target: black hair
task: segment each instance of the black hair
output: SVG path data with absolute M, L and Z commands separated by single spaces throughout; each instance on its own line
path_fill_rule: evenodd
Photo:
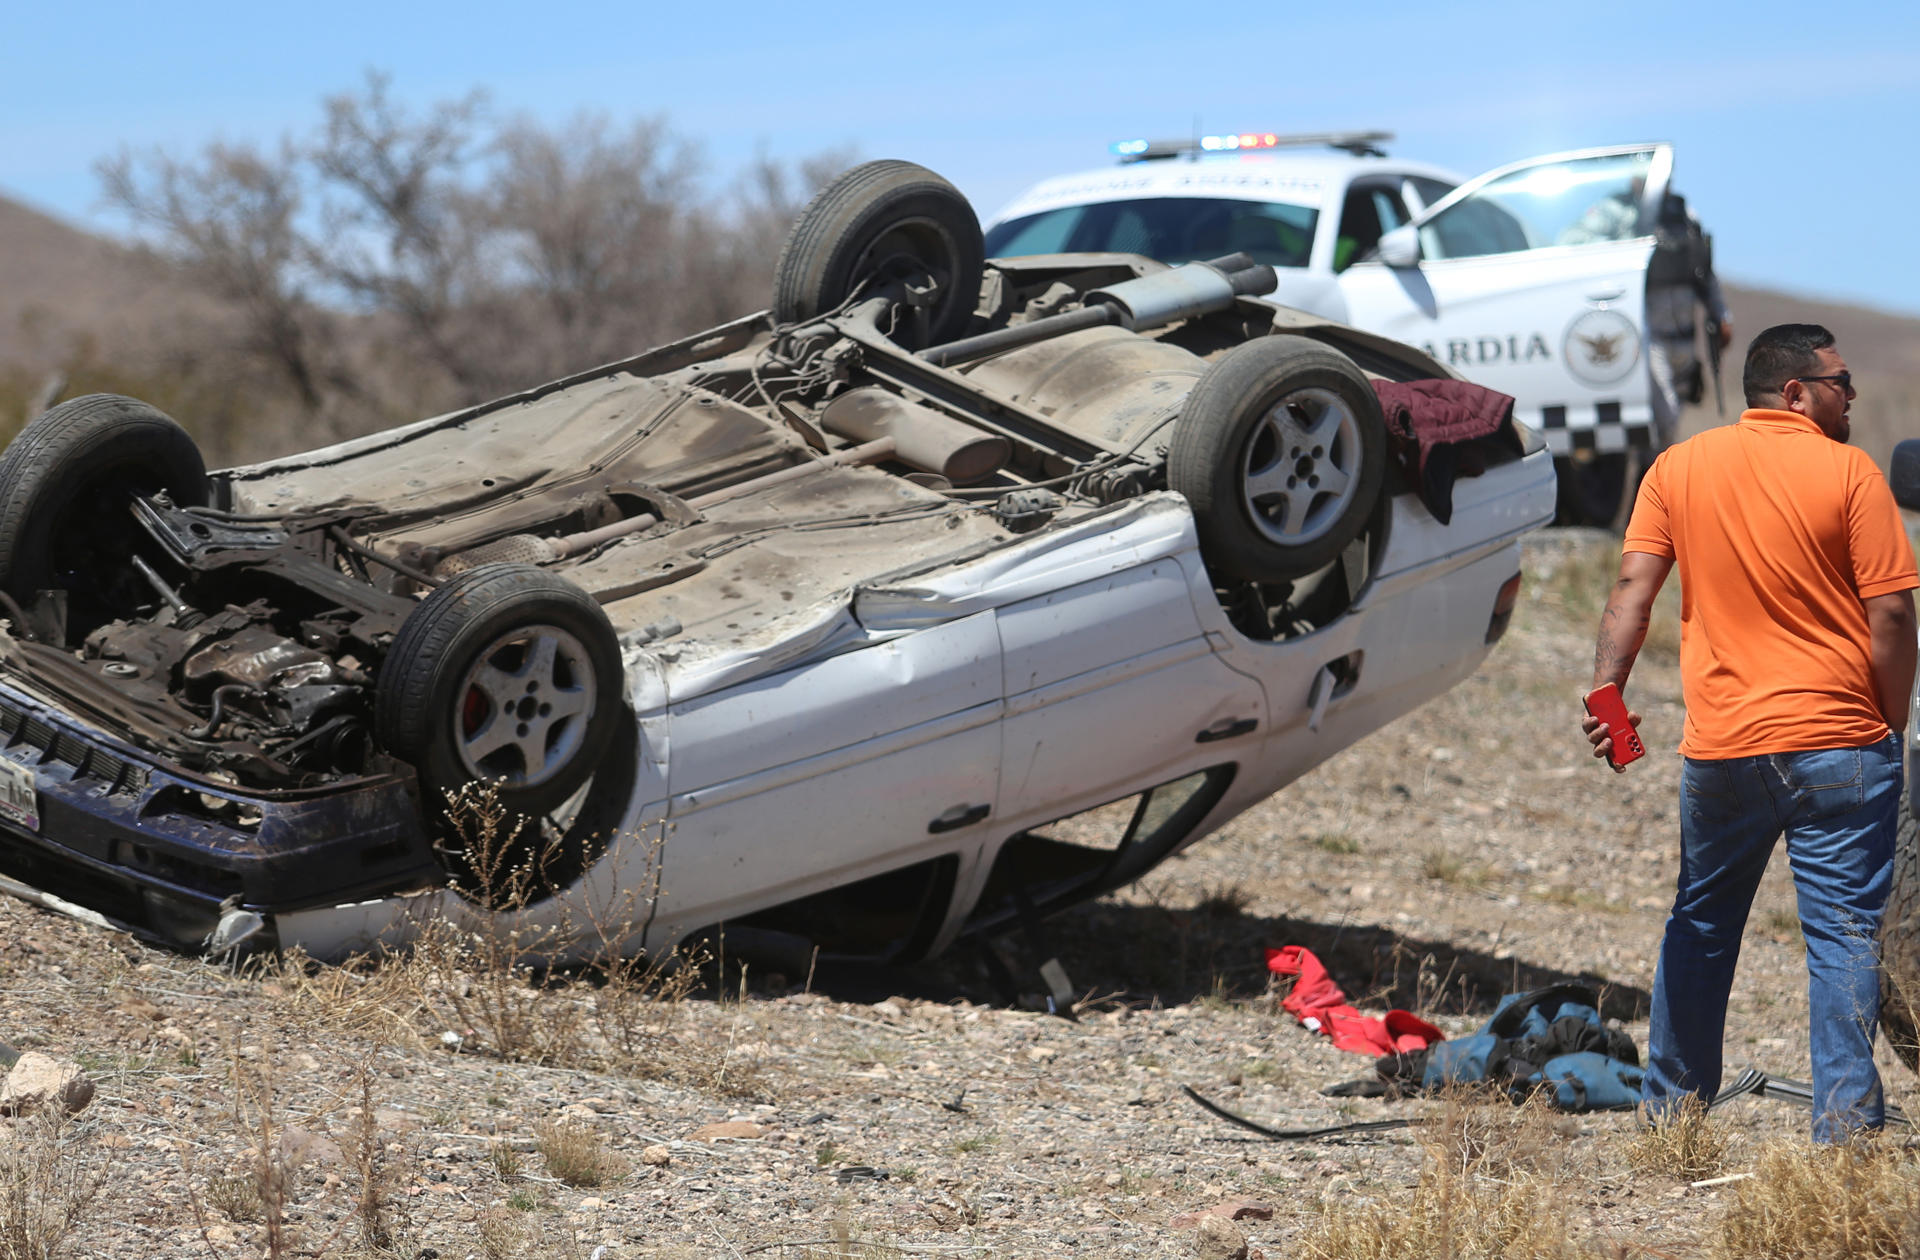
M 1748 407 L 1758 407 L 1780 396 L 1788 380 L 1818 371 L 1817 351 L 1835 345 L 1835 337 L 1826 327 L 1815 324 L 1784 324 L 1767 328 L 1754 337 L 1748 348 L 1743 375 L 1743 387 Z

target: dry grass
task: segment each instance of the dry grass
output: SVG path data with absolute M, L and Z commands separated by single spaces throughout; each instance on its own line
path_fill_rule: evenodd
M 1715 1255 L 1730 1260 L 1766 1257 L 1776 1260 L 1828 1260 L 1839 1257 L 1886 1257 L 1890 1259 L 1920 1256 L 1920 1154 L 1881 1139 L 1834 1147 L 1811 1148 L 1804 1143 L 1776 1143 L 1763 1148 L 1754 1164 L 1752 1180 L 1741 1182 L 1715 1236 Z
M 521 1174 L 523 1165 L 519 1152 L 507 1141 L 497 1140 L 489 1144 L 487 1151 L 487 1160 L 495 1175 L 503 1183 L 510 1182 Z
M 567 1121 L 541 1121 L 534 1126 L 534 1142 L 550 1173 L 565 1184 L 579 1188 L 596 1188 L 612 1184 L 624 1178 L 628 1170 L 627 1162 L 611 1150 L 602 1135 L 589 1126 Z
M 1696 1097 L 1690 1096 L 1668 1114 L 1655 1120 L 1635 1138 L 1628 1150 L 1628 1165 L 1638 1173 L 1662 1175 L 1688 1181 L 1711 1178 L 1720 1172 L 1726 1162 L 1727 1136 L 1715 1123 L 1705 1105 Z
M 1423 878 L 1464 888 L 1479 888 L 1485 886 L 1494 880 L 1494 872 L 1484 864 L 1469 862 L 1457 855 L 1443 850 L 1431 850 L 1423 856 L 1420 867 Z
M 1321 1223 L 1300 1235 L 1301 1254 L 1314 1260 L 1405 1260 L 1424 1257 L 1448 1260 L 1555 1260 L 1612 1254 L 1612 1249 L 1573 1236 L 1566 1214 L 1567 1187 L 1573 1179 L 1566 1139 L 1573 1127 L 1538 1095 L 1518 1107 L 1457 1090 L 1443 1096 L 1441 1109 L 1420 1132 L 1423 1161 L 1418 1181 L 1409 1194 L 1386 1199 L 1323 1201 Z
M 466 896 L 507 913 L 470 928 L 436 916 L 422 922 L 409 948 L 322 966 L 296 951 L 262 965 L 260 976 L 282 990 L 289 1013 L 306 1025 L 416 1052 L 442 1046 L 501 1059 L 683 1081 L 735 1096 L 757 1093 L 762 1084 L 755 1064 L 723 1050 L 674 1035 L 683 1003 L 701 983 L 703 957 L 647 957 L 637 944 L 657 887 L 646 877 L 615 895 L 610 905 L 588 906 L 541 926 L 513 916 L 554 891 L 547 873 L 558 858 L 557 845 L 529 845 L 520 838 L 521 821 L 502 806 L 492 785 L 475 783 L 450 797 L 449 808 L 470 874 Z M 646 868 L 658 875 L 658 839 L 649 842 Z M 556 964 L 569 956 L 587 960 L 567 967 Z
M 1621 550 L 1619 538 L 1598 534 L 1567 541 L 1551 552 L 1543 553 L 1528 599 L 1545 604 L 1567 624 L 1589 630 L 1595 630 L 1618 572 Z M 1650 661 L 1671 664 L 1678 661 L 1680 646 L 1680 600 L 1678 574 L 1669 578 L 1655 602 L 1640 655 Z
M 0 1147 L 0 1260 L 53 1260 L 64 1252 L 69 1235 L 99 1192 L 107 1173 L 104 1158 L 91 1142 L 91 1130 L 66 1118 L 56 1109 L 46 1109 L 14 1120 L 10 1140 Z
M 1422 1257 L 1450 1260 L 1560 1260 L 1608 1253 L 1573 1236 L 1564 1213 L 1568 1172 L 1562 1119 L 1537 1097 L 1518 1107 L 1452 1092 L 1422 1133 L 1423 1163 L 1416 1186 L 1406 1197 L 1323 1203 L 1323 1222 L 1300 1237 L 1302 1255 L 1318 1260 L 1403 1260 Z

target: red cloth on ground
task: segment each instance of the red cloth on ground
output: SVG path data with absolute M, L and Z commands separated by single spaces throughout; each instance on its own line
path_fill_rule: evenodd
M 1440 1029 L 1404 1010 L 1389 1010 L 1382 1019 L 1366 1016 L 1347 1003 L 1347 998 L 1315 955 L 1302 945 L 1266 950 L 1268 969 L 1275 974 L 1299 977 L 1282 1006 L 1311 1030 L 1327 1032 L 1337 1048 L 1373 1056 L 1422 1050 L 1446 1038 Z

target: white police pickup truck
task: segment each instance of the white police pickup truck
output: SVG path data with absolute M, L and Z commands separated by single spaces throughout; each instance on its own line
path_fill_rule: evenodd
M 1121 165 L 1044 180 L 1001 209 L 989 224 L 985 246 L 992 257 L 1108 250 L 1141 253 L 1173 264 L 1239 250 L 1274 267 L 1280 279 L 1269 299 L 1421 347 L 1462 375 L 1515 396 L 1517 417 L 1542 434 L 1561 474 L 1559 517 L 1565 523 L 1610 524 L 1621 509 L 1635 454 L 1649 461 L 1656 441 L 1646 354 L 1645 288 L 1655 220 L 1673 170 L 1670 145 L 1648 144 L 1586 149 L 1520 161 L 1464 181 L 1443 169 L 1388 157 L 1380 149 L 1390 133 L 1362 132 L 1301 136 L 1252 133 L 1173 142 L 1128 141 L 1114 146 Z

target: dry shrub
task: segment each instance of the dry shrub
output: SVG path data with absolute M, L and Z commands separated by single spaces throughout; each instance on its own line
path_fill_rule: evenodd
M 701 980 L 700 957 L 649 957 L 638 947 L 658 891 L 662 837 L 643 837 L 642 876 L 603 904 L 580 898 L 536 921 L 521 914 L 559 891 L 562 848 L 556 839 L 523 837 L 525 821 L 501 804 L 496 785 L 476 782 L 449 796 L 448 812 L 461 857 L 460 894 L 497 912 L 471 927 L 434 914 L 421 920 L 411 946 L 329 967 L 294 950 L 258 966 L 285 996 L 278 1005 L 294 1020 L 323 1032 L 364 1038 L 416 1052 L 445 1044 L 503 1059 L 685 1081 L 720 1092 L 754 1092 L 758 1075 L 727 1051 L 675 1034 L 684 1002 Z
M 1564 1169 L 1564 1138 L 1577 1131 L 1577 1122 L 1552 1108 L 1545 1091 L 1535 1093 L 1515 1105 L 1500 1091 L 1456 1085 L 1440 1092 L 1440 1109 L 1420 1131 L 1419 1140 L 1428 1162 L 1459 1172 L 1495 1177 L 1535 1175 L 1558 1176 Z
M 230 1118 L 238 1135 L 251 1144 L 239 1164 L 238 1174 L 215 1176 L 209 1184 L 208 1199 L 224 1211 L 233 1206 L 249 1212 L 263 1227 L 266 1254 L 276 1260 L 288 1254 L 297 1241 L 286 1217 L 296 1166 L 306 1144 L 306 1135 L 283 1128 L 277 1108 L 274 1065 L 270 1054 L 264 1053 L 258 1066 L 248 1066 L 235 1046 L 231 1055 L 233 1092 Z M 231 1183 L 240 1178 L 251 1184 L 246 1192 Z M 201 1212 L 197 1198 L 192 1203 L 197 1216 Z M 201 1221 L 203 1239 L 207 1230 Z
M 393 1222 L 394 1176 L 378 1126 L 378 1118 L 372 1086 L 372 1072 L 363 1064 L 355 1072 L 360 1105 L 351 1130 L 353 1169 L 358 1190 L 354 1214 L 363 1246 L 370 1252 L 383 1253 L 391 1249 L 395 1241 Z
M 801 1260 L 903 1260 L 920 1253 L 920 1249 L 897 1246 L 868 1236 L 843 1213 L 833 1218 L 827 1239 L 780 1245 L 779 1251 L 790 1254 Z
M 426 924 L 401 972 L 412 982 L 413 1009 L 441 1029 L 453 1029 L 479 1043 L 473 1047 L 506 1059 L 666 1075 L 689 1053 L 667 1043 L 674 1015 L 698 978 L 698 970 L 673 959 L 648 959 L 637 946 L 658 889 L 660 842 L 655 836 L 648 843 L 642 878 L 603 906 L 593 904 L 543 925 L 527 923 L 516 915 L 555 891 L 550 874 L 562 859 L 558 841 L 522 838 L 523 820 L 502 806 L 495 785 L 476 782 L 449 796 L 448 816 L 461 840 L 469 896 L 502 912 L 489 923 L 467 929 L 438 918 Z M 568 974 L 551 969 L 554 960 L 571 955 L 590 960 Z
M 1425 1257 L 1465 1260 L 1559 1260 L 1608 1254 L 1602 1249 L 1572 1238 L 1564 1214 L 1566 1176 L 1561 1118 L 1538 1096 L 1517 1107 L 1483 1096 L 1451 1091 L 1420 1135 L 1424 1164 L 1411 1196 L 1389 1200 L 1323 1202 L 1324 1222 L 1300 1235 L 1302 1254 L 1315 1260 L 1403 1260 Z
M 508 1207 L 489 1209 L 481 1214 L 477 1223 L 478 1256 L 483 1260 L 589 1260 L 590 1247 L 573 1238 L 572 1231 L 562 1227 L 552 1227 L 537 1216 Z M 659 1254 L 650 1250 L 646 1254 Z
M 1668 1176 L 1689 1181 L 1710 1178 L 1720 1171 L 1726 1154 L 1726 1136 L 1713 1121 L 1705 1104 L 1696 1096 L 1689 1096 L 1669 1113 L 1655 1120 L 1637 1136 L 1628 1151 L 1628 1163 L 1636 1172 Z
M 540 1121 L 534 1125 L 534 1142 L 550 1173 L 565 1184 L 579 1188 L 596 1188 L 616 1182 L 625 1176 L 628 1169 L 626 1161 L 610 1149 L 601 1135 L 590 1126 L 568 1121 Z
M 10 1140 L 0 1147 L 0 1260 L 52 1260 L 63 1251 L 68 1237 L 100 1189 L 106 1175 L 105 1160 L 91 1142 L 91 1130 L 72 1121 L 55 1107 L 24 1115 L 14 1122 Z
M 1833 1257 L 1906 1259 L 1920 1254 L 1920 1152 L 1900 1149 L 1885 1139 L 1863 1139 L 1852 1144 L 1824 1147 L 1782 1142 L 1762 1148 L 1750 1180 L 1741 1182 L 1716 1234 L 1715 1254 L 1729 1260 L 1765 1257 L 1775 1260 L 1829 1260 Z
M 522 1162 L 519 1153 L 512 1144 L 504 1140 L 496 1140 L 489 1145 L 487 1157 L 489 1165 L 500 1181 L 504 1183 L 513 1180 L 521 1174 Z
M 257 1223 L 263 1219 L 264 1209 L 259 1187 L 250 1175 L 214 1176 L 208 1183 L 205 1194 L 207 1204 L 230 1220 L 239 1223 Z

